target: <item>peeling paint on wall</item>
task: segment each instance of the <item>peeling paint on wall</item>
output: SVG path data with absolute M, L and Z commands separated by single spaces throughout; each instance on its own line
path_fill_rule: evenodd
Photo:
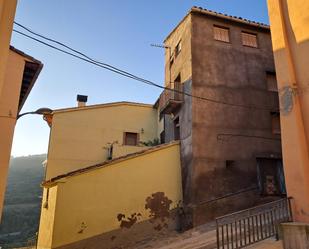
M 80 226 L 80 228 L 78 232 L 80 234 L 84 232 L 84 231 L 87 227 L 88 226 L 84 223 L 86 222 L 82 222 Z
M 126 218 L 126 215 L 125 215 L 121 213 L 120 212 L 117 216 L 117 218 L 120 223 L 120 227 L 122 228 L 126 228 L 128 229 L 132 227 L 137 221 L 141 216 L 141 214 L 140 213 L 136 213 L 130 214 L 132 215 Z
M 293 107 L 293 90 L 291 87 L 287 86 L 284 87 L 279 90 L 280 96 L 280 105 L 281 103 L 280 110 L 281 108 L 281 113 L 285 115 L 289 114 L 292 111 Z
M 172 202 L 167 196 L 166 197 L 164 192 L 157 192 L 146 198 L 146 200 L 145 209 L 148 210 L 149 208 L 150 213 L 149 218 L 151 218 L 150 222 L 155 223 L 159 223 L 154 226 L 154 229 L 159 231 L 163 229 L 164 228 L 168 228 L 168 226 L 167 221 L 170 216 L 170 207 L 172 203 Z

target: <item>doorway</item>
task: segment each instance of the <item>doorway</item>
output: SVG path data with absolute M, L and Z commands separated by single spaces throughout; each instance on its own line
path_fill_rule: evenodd
M 257 161 L 257 169 L 258 183 L 261 195 L 266 196 L 281 196 L 286 195 L 286 190 L 284 174 L 282 161 L 283 160 L 279 159 L 258 158 Z

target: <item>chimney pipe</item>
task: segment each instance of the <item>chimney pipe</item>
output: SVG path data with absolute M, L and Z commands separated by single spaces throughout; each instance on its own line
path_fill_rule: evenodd
M 77 95 L 77 97 L 78 107 L 82 107 L 86 106 L 86 101 L 87 103 L 88 96 L 84 95 Z

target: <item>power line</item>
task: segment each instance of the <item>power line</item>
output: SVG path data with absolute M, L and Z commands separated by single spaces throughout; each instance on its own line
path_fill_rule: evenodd
M 129 75 L 135 78 L 142 80 L 145 80 L 135 75 L 131 74 L 130 73 L 115 67 L 109 64 L 98 61 L 77 50 L 63 43 L 51 38 L 45 36 L 33 31 L 30 29 L 21 24 L 20 24 L 15 21 L 14 20 L 14 24 L 24 29 L 30 33 L 37 36 L 49 41 L 53 42 L 70 50 L 71 51 L 76 53 L 84 57 L 89 60 L 93 61 L 94 62 L 118 71 Z M 151 83 L 150 80 L 149 83 Z
M 44 45 L 71 56 L 97 66 L 113 72 L 123 76 L 161 89 L 183 94 L 190 97 L 210 102 L 237 107 L 245 108 L 249 109 L 268 110 L 273 110 L 270 108 L 261 107 L 253 106 L 249 106 L 240 104 L 230 103 L 218 100 L 208 98 L 191 94 L 186 92 L 171 88 L 162 86 L 156 83 L 146 79 L 139 77 L 124 70 L 122 70 L 109 64 L 105 63 L 95 60 L 83 53 L 75 49 L 74 49 L 67 45 L 54 39 L 49 38 L 35 32 L 21 24 L 13 22 L 18 26 L 24 29 L 30 33 L 34 35 L 64 47 L 73 52 L 69 52 L 63 49 L 59 48 L 41 40 L 29 35 L 15 29 L 13 31 L 28 38 L 40 43 Z M 73 54 L 75 53 L 80 55 Z

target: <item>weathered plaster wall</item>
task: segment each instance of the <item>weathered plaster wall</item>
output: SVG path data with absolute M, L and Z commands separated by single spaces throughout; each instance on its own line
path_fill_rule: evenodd
M 182 45 L 181 51 L 175 59 L 174 57 L 174 63 L 170 67 L 170 59 L 167 53 L 165 57 L 165 84 L 167 85 L 170 81 L 170 76 L 172 83 L 179 74 L 183 85 L 183 91 L 190 94 L 192 86 L 192 55 L 191 51 L 192 47 L 191 37 L 192 31 L 192 23 L 191 16 L 189 13 L 172 32 L 165 41 L 165 45 L 170 46 L 171 47 L 172 55 L 174 55 L 174 50 L 180 40 Z M 193 164 L 192 147 L 192 101 L 191 97 L 185 95 L 183 104 L 178 112 L 173 115 L 165 115 L 165 122 L 164 126 L 165 130 L 165 138 L 166 142 L 175 140 L 174 125 L 174 119 L 179 117 L 180 130 L 181 152 L 182 178 L 182 184 L 184 195 L 184 203 L 190 203 L 191 198 L 192 162 Z M 192 225 L 190 224 L 186 224 L 188 219 L 184 218 L 182 222 L 183 229 Z
M 86 107 L 82 109 L 75 108 L 68 111 L 61 111 L 54 114 L 49 146 L 46 179 L 48 179 L 74 170 L 105 161 L 107 159 L 109 144 L 118 141 L 114 144 L 113 155 L 113 159 L 117 157 L 145 149 L 144 145 L 134 146 L 125 146 L 123 141 L 124 137 L 124 132 L 134 132 L 139 134 L 139 140 L 145 142 L 156 139 L 158 131 L 157 110 L 150 105 L 128 104 L 119 103 L 104 106 L 92 107 Z
M 190 79 L 192 74 L 191 61 L 191 16 L 188 14 L 169 36 L 163 43 L 171 49 L 166 49 L 165 58 L 165 85 L 169 84 L 170 82 L 174 82 L 175 78 L 180 74 L 182 83 Z M 179 42 L 181 40 L 181 51 L 175 59 L 175 48 Z M 170 56 L 174 56 L 174 63 L 170 67 Z
M 40 223 L 38 239 L 37 246 L 39 248 L 52 248 L 53 239 L 54 225 L 56 211 L 58 186 L 54 186 L 48 189 L 44 187 L 43 194 L 41 212 L 40 219 Z
M 266 71 L 275 72 L 270 35 L 269 31 L 258 29 L 243 25 L 201 15 L 195 13 L 192 17 L 192 94 L 224 102 L 270 109 L 268 110 L 259 110 L 252 108 L 244 108 L 192 99 L 193 153 L 192 194 L 192 202 L 196 205 L 237 191 L 255 186 L 257 182 L 256 175 L 256 154 L 261 153 L 281 153 L 281 146 L 278 135 L 272 134 L 271 110 L 278 110 L 278 98 L 276 93 L 267 90 Z M 230 43 L 213 40 L 213 25 L 220 25 L 230 29 Z M 258 48 L 244 47 L 241 41 L 241 31 L 245 31 L 258 34 Z M 224 211 L 219 202 L 210 204 L 216 206 L 207 216 L 212 218 Z M 234 165 L 230 168 L 226 168 L 226 160 L 234 160 Z M 195 222 L 202 222 L 201 217 L 195 217 Z M 219 134 L 233 134 L 237 136 L 227 136 Z M 232 208 L 234 209 L 243 208 L 239 205 Z M 202 209 L 197 213 L 203 213 Z
M 114 248 L 134 242 L 136 238 L 140 238 L 140 232 L 145 235 L 163 233 L 171 229 L 175 229 L 176 217 L 169 212 L 177 209 L 181 204 L 182 198 L 180 152 L 179 143 L 174 143 L 161 146 L 143 154 L 123 160 L 74 176 L 61 179 L 56 182 L 57 188 L 56 199 L 52 195 L 48 202 L 52 210 L 42 208 L 38 248 L 56 248 L 64 246 L 70 248 Z M 50 224 L 54 224 L 51 238 Z M 52 239 L 51 246 L 49 241 L 47 236 Z M 55 214 L 51 213 L 56 205 Z M 142 229 L 138 229 L 140 224 Z

